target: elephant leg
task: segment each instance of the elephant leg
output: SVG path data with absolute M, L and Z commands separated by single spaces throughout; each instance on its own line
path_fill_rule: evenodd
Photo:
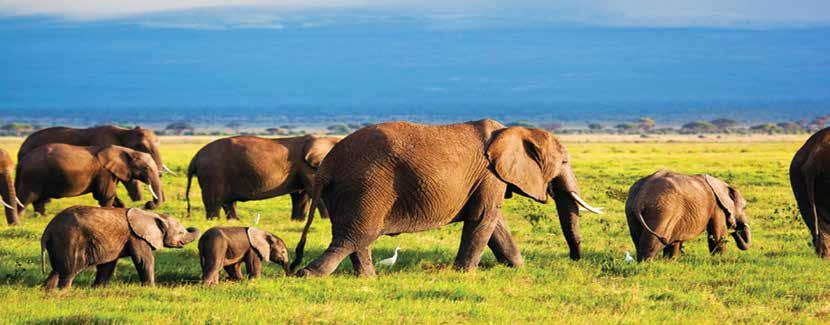
M 499 218 L 496 223 L 493 233 L 488 242 L 488 245 L 498 261 L 511 267 L 521 267 L 523 264 L 523 258 L 519 249 L 514 241 L 504 218 Z
M 58 284 L 58 288 L 62 290 L 65 289 L 71 288 L 73 282 L 75 277 L 76 277 L 79 272 L 77 271 L 71 271 L 70 273 L 60 274 L 59 275 Z
M 296 221 L 301 221 L 305 220 L 308 212 L 309 206 L 311 199 L 310 195 L 305 191 L 291 192 L 290 194 L 292 205 L 292 209 L 291 220 Z
M 664 258 L 674 258 L 678 256 L 679 256 L 682 243 L 678 242 L 679 243 L 674 243 L 663 248 L 663 254 Z
M 250 278 L 256 278 L 261 276 L 262 266 L 262 262 L 258 255 L 252 251 L 249 251 L 245 257 L 245 263 L 247 272 Z
M 708 245 L 710 254 L 715 255 L 721 254 L 725 249 L 724 241 L 723 238 L 727 235 L 727 230 L 724 222 L 718 223 L 713 220 L 707 225 L 707 234 L 708 232 L 707 241 Z
M 142 239 L 131 238 L 131 250 L 130 254 L 135 266 L 140 279 L 145 285 L 153 286 L 155 285 L 154 266 L 154 258 L 152 250 L 148 244 L 144 243 Z
M 345 257 L 354 252 L 353 245 L 347 245 L 338 240 L 333 240 L 332 242 L 323 254 L 297 273 L 298 276 L 324 276 L 329 275 L 335 271 L 337 267 Z
M 321 218 L 326 219 L 330 218 L 329 217 L 329 213 L 327 208 L 325 204 L 321 199 L 319 203 L 318 201 L 318 209 L 317 209 Z
M 135 202 L 142 201 L 143 195 L 141 189 L 141 182 L 134 180 L 128 181 L 123 183 L 123 184 L 128 193 L 128 195 L 134 203 Z
M 664 246 L 655 236 L 643 234 L 638 240 L 637 251 L 637 260 L 641 262 L 653 260 L 659 250 L 663 248 Z
M 230 265 L 224 267 L 225 271 L 229 274 L 229 279 L 236 281 L 242 280 L 243 276 L 241 270 L 241 263 L 238 263 Z
M 50 201 L 47 199 L 40 199 L 37 201 L 35 201 L 33 205 L 35 212 L 41 216 L 44 216 L 46 213 L 45 205 Z
M 222 205 L 223 210 L 225 211 L 226 219 L 229 220 L 238 220 L 238 218 L 236 210 L 236 201 L 232 201 Z
M 478 265 L 484 250 L 495 229 L 498 219 L 501 218 L 500 208 L 494 208 L 489 211 L 485 211 L 478 220 L 466 220 L 464 223 L 459 250 L 454 263 L 455 268 L 466 271 L 475 269 Z
M 203 276 L 202 278 L 203 284 L 208 285 L 217 284 L 219 277 L 219 273 L 221 269 L 221 264 L 219 260 L 214 258 L 215 259 L 202 259 L 202 270 Z
M 96 265 L 96 276 L 93 285 L 93 287 L 105 286 L 109 281 L 115 270 L 117 264 L 117 260 L 108 263 Z
M 125 208 L 127 207 L 125 203 L 119 198 L 117 196 L 114 198 L 113 205 L 111 206 L 118 208 Z
M 45 290 L 49 291 L 53 290 L 57 287 L 60 276 L 58 272 L 54 270 L 53 269 L 47 278 L 44 282 L 43 286 Z
M 350 254 L 350 258 L 354 269 L 357 275 L 363 277 L 372 277 L 376 276 L 375 268 L 372 261 L 372 257 L 371 246 L 366 246 L 368 247 L 361 248 Z

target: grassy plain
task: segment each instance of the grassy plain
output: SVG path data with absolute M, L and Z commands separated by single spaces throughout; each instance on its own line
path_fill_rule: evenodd
M 584 197 L 594 205 L 606 207 L 606 215 L 584 215 L 581 219 L 584 259 L 570 262 L 553 205 L 540 205 L 518 197 L 505 203 L 505 214 L 525 257 L 527 265 L 519 270 L 500 266 L 488 250 L 478 271 L 463 273 L 449 269 L 460 241 L 460 225 L 451 225 L 428 232 L 380 238 L 374 246 L 375 260 L 389 256 L 396 245 L 403 247 L 397 265 L 379 271 L 377 279 L 361 279 L 353 276 L 348 258 L 334 277 L 305 279 L 285 277 L 276 265 L 267 265 L 264 278 L 240 283 L 224 282 L 208 289 L 197 284 L 200 274 L 196 245 L 156 252 L 157 287 L 142 287 L 129 259 L 122 260 L 110 287 L 92 290 L 93 268 L 79 275 L 71 292 L 46 294 L 40 290 L 39 238 L 48 220 L 64 208 L 78 204 L 94 205 L 91 196 L 56 200 L 47 206 L 47 217 L 34 218 L 30 207 L 21 227 L 0 226 L 0 318 L 4 322 L 148 322 L 159 323 L 186 322 L 439 322 L 652 322 L 830 322 L 830 283 L 826 278 L 827 263 L 813 256 L 807 231 L 796 209 L 787 178 L 789 161 L 806 136 L 780 138 L 728 139 L 632 139 L 621 141 L 589 142 L 591 138 L 565 137 Z M 748 200 L 748 211 L 755 241 L 750 251 L 740 252 L 731 242 L 724 256 L 709 257 L 703 236 L 685 245 L 685 254 L 674 261 L 659 260 L 648 264 L 624 263 L 624 251 L 634 252 L 624 216 L 624 202 L 630 183 L 662 167 L 684 172 L 713 174 L 740 188 Z M 238 204 L 242 222 L 205 221 L 198 185 L 191 195 L 194 206 L 193 216 L 185 218 L 185 170 L 190 158 L 209 139 L 161 138 L 164 161 L 180 176 L 163 178 L 169 200 L 160 210 L 203 230 L 219 224 L 248 224 L 258 212 L 262 214 L 260 226 L 286 239 L 292 253 L 303 224 L 289 221 L 290 201 L 287 197 Z M 319 255 L 329 242 L 330 228 L 326 220 L 317 219 L 310 235 L 308 261 Z M 0 147 L 15 155 L 21 139 L 0 139 Z

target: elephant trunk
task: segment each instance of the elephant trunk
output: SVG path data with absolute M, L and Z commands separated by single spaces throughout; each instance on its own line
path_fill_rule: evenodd
M 146 209 L 154 209 L 160 206 L 164 201 L 164 194 L 160 178 L 158 174 L 150 174 L 149 177 L 149 190 L 153 196 L 153 200 L 147 203 L 145 206 Z
M 745 223 L 739 221 L 736 231 L 732 233 L 732 238 L 735 239 L 735 244 L 738 245 L 738 249 L 744 251 L 748 249 L 752 244 L 752 233 L 749 229 L 749 224 Z
M 569 255 L 572 260 L 579 260 L 581 257 L 581 240 L 579 228 L 579 207 L 575 197 L 570 193 L 578 193 L 578 188 L 575 177 L 570 167 L 567 166 L 561 175 L 553 180 L 549 187 L 549 195 L 554 198 L 560 223 L 564 236 L 569 247 Z
M 4 204 L 6 218 L 9 225 L 17 225 L 19 222 L 18 218 L 17 207 L 19 201 L 16 196 L 14 182 L 11 175 L 11 171 L 6 171 L 2 176 L 2 185 L 0 185 L 0 195 Z

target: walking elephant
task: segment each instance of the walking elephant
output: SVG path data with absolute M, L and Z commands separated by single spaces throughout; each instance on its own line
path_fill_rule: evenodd
M 323 202 L 329 210 L 332 226 L 332 241 L 324 253 L 296 274 L 324 276 L 332 273 L 344 257 L 349 256 L 358 275 L 371 276 L 375 274 L 371 254 L 371 245 L 380 236 L 429 230 L 455 222 L 464 222 L 459 250 L 454 263 L 456 268 L 466 270 L 477 268 L 485 246 L 490 247 L 499 262 L 512 266 L 522 266 L 523 259 L 511 235 L 501 211 L 503 200 L 514 193 L 545 203 L 551 196 L 556 204 L 563 232 L 570 249 L 570 258 L 576 260 L 581 257 L 579 226 L 579 205 L 594 212 L 601 212 L 582 201 L 566 148 L 551 134 L 539 129 L 520 127 L 506 127 L 492 119 L 457 124 L 432 126 L 403 122 L 384 123 L 365 127 L 344 138 L 331 151 L 319 168 L 312 193 L 312 208 Z M 309 214 L 292 266 L 292 271 L 301 263 L 307 234 L 314 217 Z
M 154 209 L 164 202 L 164 193 L 156 164 L 149 154 L 118 146 L 94 147 L 82 147 L 63 144 L 49 144 L 33 150 L 19 162 L 14 186 L 22 203 L 18 213 L 22 213 L 28 204 L 34 203 L 35 211 L 45 215 L 45 206 L 51 198 L 73 197 L 91 193 L 102 207 L 126 207 L 116 196 L 116 182 L 138 181 L 146 183 L 154 198 L 145 204 L 145 209 Z
M 47 251 L 52 270 L 44 284 L 46 291 L 58 287 L 62 289 L 69 288 L 77 274 L 89 266 L 96 266 L 97 270 L 93 286 L 106 285 L 114 272 L 119 258 L 131 257 L 143 284 L 154 285 L 155 280 L 153 251 L 163 248 L 181 248 L 199 237 L 199 230 L 195 228 L 184 228 L 176 218 L 137 209 L 86 207 L 75 206 L 64 210 L 54 217 L 46 227 L 41 239 L 41 268 L 45 273 L 44 258 L 44 251 Z
M 790 181 L 801 215 L 811 234 L 815 251 L 818 256 L 826 259 L 830 258 L 830 128 L 825 128 L 810 137 L 802 147 L 797 151 L 790 165 Z
M 238 201 L 262 200 L 290 193 L 292 204 L 292 220 L 303 220 L 310 201 L 309 193 L 314 179 L 314 174 L 323 159 L 339 139 L 332 137 L 308 136 L 271 139 L 249 136 L 241 136 L 219 139 L 208 144 L 197 153 L 190 163 L 187 174 L 188 180 L 185 196 L 188 203 L 188 214 L 190 210 L 189 195 L 192 177 L 196 175 L 202 192 L 202 198 L 208 219 L 218 218 L 220 209 L 224 209 L 227 219 L 238 219 L 234 204 Z M 321 216 L 328 217 L 322 205 L 318 205 Z
M 642 178 L 631 187 L 626 204 L 626 215 L 632 240 L 636 248 L 638 261 L 653 259 L 659 249 L 663 249 L 664 257 L 676 257 L 680 252 L 683 242 L 690 240 L 707 230 L 709 250 L 711 254 L 721 253 L 724 248 L 724 238 L 729 230 L 733 230 L 732 236 L 738 248 L 745 251 L 751 246 L 751 232 L 745 212 L 746 201 L 737 189 L 720 180 L 709 175 L 684 175 L 665 170 L 660 170 L 652 175 Z
M 125 147 L 150 154 L 162 172 L 174 173 L 163 164 L 158 145 L 159 141 L 152 130 L 139 127 L 129 129 L 108 125 L 82 129 L 65 127 L 54 127 L 42 129 L 28 136 L 23 143 L 18 153 L 18 161 L 34 149 L 47 144 L 58 143 L 80 146 L 95 146 L 102 147 L 112 145 L 116 145 Z M 130 197 L 134 201 L 142 201 L 142 196 L 139 182 L 130 181 L 124 183 Z
M 16 225 L 19 223 L 17 210 L 16 206 L 21 205 L 17 197 L 14 185 L 13 172 L 15 167 L 10 155 L 4 150 L 0 149 L 0 202 L 4 206 L 6 218 L 9 225 Z

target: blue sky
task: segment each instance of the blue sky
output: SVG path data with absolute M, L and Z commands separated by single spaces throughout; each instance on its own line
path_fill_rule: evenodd
M 830 1 L 525 1 L 356 1 L 352 0 L 330 1 L 62 1 L 0 0 L 0 104 L 0 111 L 9 115 L 30 112 L 75 112 L 153 108 L 156 115 L 211 110 L 217 113 L 268 109 L 275 114 L 294 114 L 297 110 L 335 114 L 459 114 L 473 117 L 507 111 L 555 118 L 565 110 L 579 117 L 579 110 L 611 113 L 639 109 L 648 112 L 727 112 L 762 108 L 808 115 L 826 108 L 830 98 Z

